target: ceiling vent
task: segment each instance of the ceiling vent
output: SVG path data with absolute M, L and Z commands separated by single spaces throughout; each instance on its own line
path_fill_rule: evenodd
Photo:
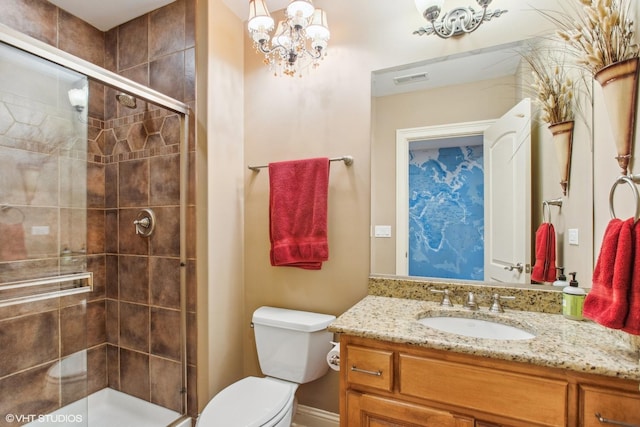
M 418 73 L 409 75 L 394 77 L 393 80 L 396 85 L 404 84 L 409 83 L 425 81 L 429 79 L 428 73 L 426 72 L 420 72 L 422 73 Z

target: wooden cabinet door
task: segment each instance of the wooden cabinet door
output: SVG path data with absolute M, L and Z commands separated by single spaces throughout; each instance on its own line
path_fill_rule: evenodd
M 580 403 L 581 421 L 580 426 L 587 427 L 600 427 L 608 425 L 613 426 L 617 425 L 622 426 L 640 426 L 640 394 L 589 386 L 581 386 L 580 393 Z M 598 416 L 603 418 L 603 421 L 599 420 Z
M 474 427 L 474 420 L 468 417 L 455 415 L 448 412 L 390 399 L 378 396 L 349 391 L 347 395 L 347 426 L 374 427 Z

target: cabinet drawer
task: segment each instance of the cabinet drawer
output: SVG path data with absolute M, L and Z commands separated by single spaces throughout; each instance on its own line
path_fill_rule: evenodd
M 521 374 L 409 355 L 400 353 L 399 358 L 399 389 L 401 394 L 456 406 L 546 426 L 565 426 L 567 422 L 567 404 L 568 384 L 563 381 L 548 379 Z
M 387 391 L 391 391 L 393 387 L 393 352 L 350 345 L 347 348 L 347 359 L 345 367 L 347 371 L 347 381 L 352 384 L 357 384 Z
M 602 427 L 617 422 L 640 427 L 640 393 L 633 393 L 586 386 L 580 386 L 582 426 L 587 427 Z M 600 416 L 608 420 L 610 424 L 602 423 L 597 419 L 595 414 L 600 414 Z
M 356 426 L 365 427 L 410 427 L 414 426 L 429 427 L 474 427 L 475 423 L 473 419 L 469 417 L 452 414 L 448 412 L 401 401 L 368 394 L 364 394 L 350 391 L 347 394 L 347 409 L 348 419 L 346 425 L 350 427 Z

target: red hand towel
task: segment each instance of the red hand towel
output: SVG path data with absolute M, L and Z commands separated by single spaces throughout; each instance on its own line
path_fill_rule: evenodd
M 556 253 L 556 239 L 554 226 L 550 223 L 542 223 L 536 232 L 536 260 L 533 269 L 531 279 L 537 282 L 553 282 L 556 278 L 556 267 L 555 263 Z
M 634 258 L 633 233 L 633 218 L 625 221 L 614 219 L 610 221 L 605 232 L 599 256 L 594 271 L 592 288 L 586 297 L 583 310 L 584 316 L 604 326 L 615 329 L 623 328 L 628 311 L 628 294 L 632 273 L 632 262 Z
M 624 326 L 622 330 L 628 333 L 636 335 L 640 335 L 640 222 L 637 222 L 633 228 L 634 255 L 632 265 L 632 276 L 630 288 L 628 294 L 629 307 Z
M 27 252 L 25 242 L 24 228 L 22 223 L 12 223 L 10 224 L 0 223 L 0 235 L 1 239 L 0 248 L 0 261 L 14 261 L 27 259 Z
M 290 266 L 317 271 L 328 258 L 327 223 L 327 210 L 329 163 L 329 158 L 316 158 L 307 160 L 279 162 L 269 164 L 270 187 L 270 215 L 271 265 L 276 266 Z

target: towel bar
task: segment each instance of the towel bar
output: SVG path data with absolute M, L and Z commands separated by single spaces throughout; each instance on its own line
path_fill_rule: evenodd
M 328 160 L 331 162 L 338 161 L 342 161 L 344 162 L 346 166 L 348 166 L 352 165 L 354 160 L 353 156 L 341 156 L 343 157 L 331 158 Z M 249 169 L 255 172 L 259 172 L 260 169 L 269 167 L 267 166 L 269 165 L 261 165 L 257 166 L 248 166 L 248 170 Z
M 79 272 L 67 274 L 13 282 L 9 282 L 0 284 L 0 307 L 16 304 L 30 302 L 88 292 L 93 290 L 93 272 Z
M 636 223 L 639 218 L 639 209 L 640 196 L 637 188 L 634 182 L 634 177 L 628 176 L 623 175 L 623 176 L 618 177 L 611 188 L 609 196 L 609 210 L 612 218 L 616 218 L 613 203 L 613 199 L 615 190 L 619 184 L 624 183 L 628 184 L 632 188 L 634 197 L 635 207 L 634 219 Z

